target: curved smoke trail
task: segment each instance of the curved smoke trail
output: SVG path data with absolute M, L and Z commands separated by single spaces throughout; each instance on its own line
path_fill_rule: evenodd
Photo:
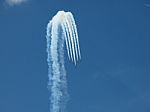
M 79 43 L 78 37 L 77 30 L 73 16 L 71 12 L 69 12 L 59 11 L 50 21 L 47 26 L 47 37 L 46 35 L 47 41 L 47 50 L 48 56 L 47 60 L 49 68 L 48 69 L 48 73 L 49 81 L 48 86 L 51 92 L 50 101 L 51 101 L 50 112 L 63 112 L 65 111 L 65 107 L 68 99 L 67 84 L 66 76 L 66 72 L 64 64 L 64 42 L 66 43 L 68 58 L 74 62 L 76 66 L 76 60 L 77 62 L 80 58 L 81 59 Z

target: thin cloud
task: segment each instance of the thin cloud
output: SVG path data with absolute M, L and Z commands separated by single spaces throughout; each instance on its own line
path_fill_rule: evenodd
M 19 5 L 27 1 L 28 0 L 6 0 L 7 4 L 11 5 L 9 6 Z
M 146 6 L 150 7 L 150 4 L 143 4 Z

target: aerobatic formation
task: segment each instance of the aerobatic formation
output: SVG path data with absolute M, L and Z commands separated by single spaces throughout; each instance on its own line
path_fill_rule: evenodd
M 67 52 L 69 60 L 71 60 L 76 66 L 76 62 L 81 59 L 81 57 L 79 43 L 77 30 L 74 18 L 71 12 L 69 12 L 59 11 L 50 21 L 47 26 L 47 37 L 46 35 L 47 41 L 47 50 L 48 56 L 47 60 L 48 64 L 48 76 L 49 78 L 48 87 L 50 90 L 51 95 L 50 98 L 50 112 L 64 112 L 66 107 L 66 105 L 68 98 L 67 85 L 66 72 L 64 64 L 64 43 L 66 43 Z

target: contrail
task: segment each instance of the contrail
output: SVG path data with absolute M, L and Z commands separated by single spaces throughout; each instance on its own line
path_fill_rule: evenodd
M 64 43 L 66 43 L 66 46 L 69 60 L 72 60 L 76 66 L 76 61 L 77 61 L 82 58 L 81 57 L 80 49 L 79 44 L 77 29 L 76 27 L 74 18 L 71 12 L 69 12 L 59 11 L 50 21 L 47 26 L 47 37 L 46 35 L 47 41 L 47 50 L 48 56 L 47 60 L 48 64 L 48 78 L 49 76 L 48 88 L 49 88 L 51 93 L 50 100 L 50 112 L 65 112 L 66 105 L 69 96 L 67 90 L 67 85 L 66 72 L 64 64 Z

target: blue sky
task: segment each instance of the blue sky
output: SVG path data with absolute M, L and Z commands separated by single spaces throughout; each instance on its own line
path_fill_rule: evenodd
M 7 4 L 4 0 L 0 0 L 0 5 L 0 112 L 49 112 L 49 92 L 47 89 L 47 84 L 48 80 L 47 71 L 48 68 L 46 60 L 47 56 L 46 49 L 46 27 L 49 20 L 60 10 L 70 11 L 74 14 L 76 21 L 79 35 L 82 59 L 76 67 L 66 59 L 66 64 L 68 84 L 68 91 L 70 95 L 70 100 L 67 108 L 68 112 L 150 112 L 150 43 L 150 7 L 143 4 L 149 4 L 150 0 L 126 0 L 122 1 L 118 0 L 76 0 L 72 1 L 68 0 L 29 0 L 26 2 L 14 6 Z

